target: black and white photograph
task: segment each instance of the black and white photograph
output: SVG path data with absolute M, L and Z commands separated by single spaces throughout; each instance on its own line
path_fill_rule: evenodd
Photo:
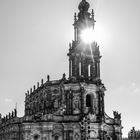
M 140 140 L 140 48 L 140 0 L 0 0 L 0 140 Z

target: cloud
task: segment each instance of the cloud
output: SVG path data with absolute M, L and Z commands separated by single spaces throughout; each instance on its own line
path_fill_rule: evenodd
M 114 89 L 110 90 L 110 92 L 114 95 L 118 95 L 118 96 L 123 94 L 124 95 L 131 96 L 135 95 L 133 96 L 138 95 L 136 96 L 140 95 L 140 87 L 139 83 L 132 82 L 130 83 L 126 83 L 122 85 L 121 85 L 118 87 Z
M 132 95 L 133 94 L 134 95 L 138 94 L 136 95 L 140 95 L 140 90 L 139 86 L 135 83 L 133 83 L 135 82 L 131 83 L 131 87 L 130 87 L 132 91 L 131 94 Z
M 6 102 L 8 103 L 14 101 L 12 99 L 8 98 L 6 98 L 5 101 Z
M 132 87 L 135 87 L 136 85 L 135 81 L 134 83 L 133 81 L 131 84 Z
M 133 93 L 138 94 L 136 93 L 140 93 L 140 89 L 139 88 L 135 88 L 137 89 L 134 89 Z

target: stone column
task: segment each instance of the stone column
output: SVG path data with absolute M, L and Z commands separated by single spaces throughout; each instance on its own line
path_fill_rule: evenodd
M 97 63 L 97 75 L 99 79 L 100 77 L 100 60 L 98 60 Z
M 84 75 L 84 58 L 81 58 L 81 75 L 85 76 Z
M 72 61 L 73 60 L 69 59 L 69 77 L 71 77 L 72 71 Z

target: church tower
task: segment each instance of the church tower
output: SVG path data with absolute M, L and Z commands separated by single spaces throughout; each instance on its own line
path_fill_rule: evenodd
M 100 58 L 101 58 L 100 54 L 99 47 L 95 41 L 94 38 L 93 33 L 94 35 L 94 25 L 95 27 L 94 13 L 92 9 L 92 13 L 89 13 L 88 11 L 89 7 L 89 3 L 84 0 L 82 0 L 79 5 L 79 12 L 77 16 L 75 12 L 74 21 L 74 25 L 73 23 L 74 29 L 74 41 L 71 42 L 73 43 L 69 45 L 69 54 L 68 52 L 69 60 L 69 77 L 77 79 L 77 80 L 82 78 L 87 81 L 92 81 L 92 82 L 100 79 Z
M 121 114 L 120 114 L 116 111 L 112 112 L 114 113 L 114 118 L 109 117 L 105 112 L 104 99 L 104 97 L 106 89 L 100 78 L 100 61 L 101 57 L 99 47 L 94 37 L 94 32 L 95 22 L 96 22 L 94 18 L 94 10 L 92 9 L 91 13 L 88 11 L 90 6 L 88 2 L 86 0 L 82 0 L 79 5 L 78 7 L 79 11 L 77 15 L 75 12 L 74 19 L 74 40 L 69 45 L 69 53 L 67 54 L 69 58 L 69 79 L 71 82 L 80 83 L 82 91 L 81 102 L 81 106 L 82 108 L 80 114 L 81 112 L 81 140 L 91 140 L 95 139 L 102 140 L 121 140 L 122 138 L 122 134 L 121 129 L 122 131 L 121 120 Z
M 96 111 L 96 119 L 100 120 L 104 118 L 104 94 L 105 88 L 100 79 L 100 58 L 101 58 L 98 44 L 95 42 L 93 34 L 94 34 L 94 30 L 95 22 L 93 9 L 91 13 L 88 12 L 88 10 L 90 5 L 89 4 L 86 0 L 82 0 L 78 6 L 79 12 L 77 16 L 75 12 L 74 19 L 74 25 L 73 23 L 74 29 L 74 40 L 69 45 L 69 54 L 68 52 L 69 60 L 69 77 L 70 81 L 80 82 L 87 83 L 93 86 L 98 89 L 94 94 L 92 90 L 91 92 L 85 96 L 86 100 L 86 105 L 90 111 L 95 113 Z M 95 102 L 92 100 L 96 100 Z

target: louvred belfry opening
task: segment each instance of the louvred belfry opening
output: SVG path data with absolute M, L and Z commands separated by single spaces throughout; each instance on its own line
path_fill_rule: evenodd
M 85 0 L 82 0 L 79 5 L 78 7 L 79 11 L 78 16 L 75 12 L 74 18 L 74 22 L 73 27 L 74 25 L 74 40 L 69 45 L 69 54 L 68 52 L 69 60 L 69 78 L 73 78 L 78 79 L 82 78 L 86 80 L 95 80 L 100 78 L 100 58 L 101 58 L 100 54 L 99 47 L 95 41 L 94 38 L 94 24 L 95 26 L 94 14 L 93 9 L 91 13 L 88 12 L 89 7 L 90 7 L 89 3 Z

